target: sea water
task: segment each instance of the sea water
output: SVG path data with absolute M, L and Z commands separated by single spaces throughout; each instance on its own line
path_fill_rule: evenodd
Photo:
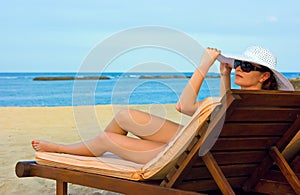
M 0 106 L 4 107 L 9 106 L 27 107 L 46 106 L 69 106 L 88 105 L 111 104 L 173 104 L 177 102 L 192 73 L 102 73 L 101 75 L 93 73 L 87 73 L 79 75 L 76 73 L 0 73 Z M 220 80 L 217 73 L 210 73 L 208 78 L 206 78 L 199 94 L 198 99 L 202 99 L 206 97 L 219 95 L 220 84 Z M 39 77 L 61 77 L 63 76 L 81 77 L 92 76 L 104 76 L 110 78 L 107 80 L 70 80 L 48 81 L 35 81 L 34 78 Z M 299 77 L 299 73 L 283 73 L 288 78 L 295 78 Z M 140 78 L 145 75 L 147 78 Z M 186 75 L 186 79 L 181 77 Z M 232 88 L 238 88 L 236 85 Z

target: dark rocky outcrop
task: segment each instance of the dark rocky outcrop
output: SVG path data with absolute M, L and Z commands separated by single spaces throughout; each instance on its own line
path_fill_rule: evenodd
M 80 77 L 64 76 L 60 76 L 56 77 L 36 77 L 32 80 L 37 81 L 55 81 L 72 80 L 108 80 L 111 78 L 104 76 L 92 76 Z
M 176 78 L 174 79 L 181 78 L 188 78 L 187 76 L 181 75 L 169 75 L 171 76 L 167 75 L 162 75 L 164 76 L 140 76 L 139 79 L 172 79 Z
M 290 79 L 290 83 L 291 82 L 295 89 L 296 90 L 298 90 L 299 92 L 300 88 L 300 77 L 292 79 Z

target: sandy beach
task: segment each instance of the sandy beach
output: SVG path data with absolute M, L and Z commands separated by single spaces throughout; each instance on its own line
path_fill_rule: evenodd
M 115 112 L 122 108 L 122 106 L 103 105 L 92 107 L 0 107 L 0 138 L 1 136 L 0 164 L 1 173 L 0 180 L 0 190 L 1 194 L 24 194 L 28 195 L 43 194 L 55 194 L 55 181 L 38 178 L 17 178 L 14 170 L 16 162 L 22 160 L 34 160 L 35 153 L 31 146 L 31 141 L 34 139 L 49 140 L 61 143 L 72 143 L 87 139 L 99 133 L 109 122 L 112 118 Z M 177 122 L 183 122 L 187 120 L 187 117 L 182 117 L 175 109 L 175 105 L 137 105 L 131 107 L 164 117 Z M 88 188 L 76 185 L 69 184 L 69 194 L 100 194 L 101 190 Z

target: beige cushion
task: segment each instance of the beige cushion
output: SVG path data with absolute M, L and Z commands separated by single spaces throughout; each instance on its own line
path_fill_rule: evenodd
M 171 167 L 176 161 L 179 156 L 188 146 L 198 131 L 200 125 L 201 126 L 210 115 L 216 106 L 220 104 L 219 99 L 211 98 L 206 98 L 200 108 L 193 115 L 190 120 L 174 138 L 172 141 L 170 141 L 163 151 L 157 155 L 154 159 L 145 164 L 138 164 L 125 160 L 121 159 L 116 156 L 109 154 L 99 157 L 90 157 L 56 153 L 40 152 L 36 152 L 36 160 L 38 164 L 46 165 L 63 168 L 82 171 L 111 176 L 133 180 L 158 179 L 165 177 Z

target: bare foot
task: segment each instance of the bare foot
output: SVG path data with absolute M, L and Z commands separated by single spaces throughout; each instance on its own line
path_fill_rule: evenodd
M 59 148 L 60 144 L 57 144 L 45 141 L 37 140 L 33 140 L 32 142 L 32 146 L 34 150 L 41 152 L 59 152 Z

